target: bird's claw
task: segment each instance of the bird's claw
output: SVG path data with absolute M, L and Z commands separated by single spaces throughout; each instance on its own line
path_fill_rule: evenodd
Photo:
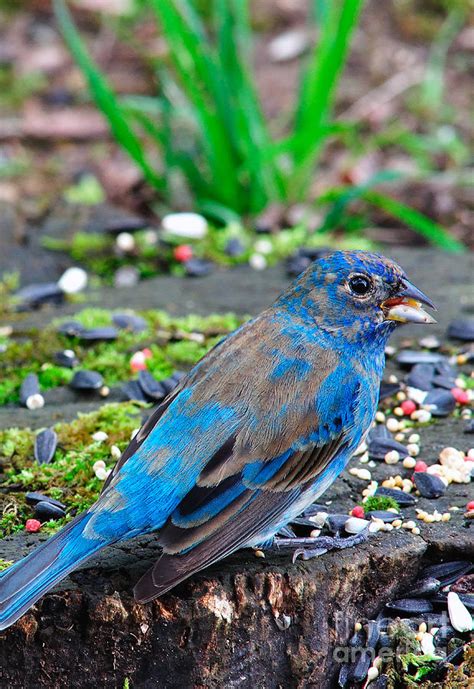
M 340 550 L 352 547 L 360 544 L 366 541 L 369 535 L 368 527 L 359 533 L 349 537 L 331 536 L 322 536 L 315 538 L 274 538 L 273 543 L 273 547 L 277 550 L 294 550 L 292 561 L 294 562 L 300 557 L 305 561 L 323 554 L 332 550 Z

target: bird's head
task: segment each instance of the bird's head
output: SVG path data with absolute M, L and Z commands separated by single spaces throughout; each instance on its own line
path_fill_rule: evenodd
M 314 262 L 297 281 L 292 293 L 298 299 L 298 293 L 306 315 L 314 319 L 319 327 L 350 341 L 370 340 L 374 338 L 385 340 L 397 324 L 406 323 L 436 323 L 433 318 L 422 309 L 423 304 L 435 309 L 433 302 L 409 281 L 401 267 L 394 262 L 380 255 L 361 251 L 337 251 Z

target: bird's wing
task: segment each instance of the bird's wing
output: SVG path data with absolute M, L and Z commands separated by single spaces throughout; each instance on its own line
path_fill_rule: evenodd
M 181 501 L 160 532 L 159 540 L 163 548 L 163 555 L 140 580 L 135 588 L 135 597 L 142 602 L 152 600 L 189 576 L 251 542 L 274 526 L 282 523 L 304 491 L 321 477 L 332 461 L 346 451 L 351 440 L 347 434 L 357 401 L 357 384 L 349 395 L 346 387 L 343 400 L 347 403 L 345 415 L 325 420 L 322 428 L 304 439 L 297 439 L 289 449 L 275 458 L 266 457 L 255 460 L 248 451 L 245 460 L 240 456 L 238 432 L 227 440 L 202 471 L 196 484 Z

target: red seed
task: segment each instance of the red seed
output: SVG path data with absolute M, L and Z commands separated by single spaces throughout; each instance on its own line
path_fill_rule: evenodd
M 469 396 L 466 390 L 461 389 L 463 388 L 456 387 L 450 390 L 457 403 L 462 404 L 468 404 L 469 402 Z
M 355 506 L 351 511 L 351 516 L 359 518 L 364 518 L 365 514 L 364 510 L 362 506 Z
M 404 414 L 408 416 L 412 414 L 417 408 L 417 407 L 414 401 L 408 399 L 403 401 L 400 405 L 401 409 L 403 410 Z
M 468 512 L 474 511 L 474 501 L 470 501 L 469 503 L 468 501 L 466 508 Z
M 153 354 L 150 348 L 143 348 L 145 349 L 141 350 L 143 354 L 146 359 L 152 358 Z
M 187 245 L 179 245 L 174 249 L 173 253 L 175 260 L 181 262 L 185 262 L 189 260 L 193 257 L 193 251 L 191 246 Z
M 38 532 L 41 528 L 41 522 L 35 519 L 28 519 L 25 524 L 25 528 L 27 532 L 33 533 Z
M 426 472 L 428 467 L 428 466 L 424 461 L 420 460 L 418 461 L 417 461 L 414 468 L 414 472 Z
M 132 356 L 130 360 L 130 367 L 132 371 L 136 372 L 141 370 L 145 370 L 147 368 L 146 363 L 146 357 L 142 351 L 136 351 Z

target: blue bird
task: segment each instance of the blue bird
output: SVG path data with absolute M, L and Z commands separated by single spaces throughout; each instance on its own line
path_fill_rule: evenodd
M 328 488 L 344 468 L 373 421 L 384 364 L 384 347 L 397 324 L 406 322 L 431 323 L 435 320 L 421 309 L 422 303 L 434 308 L 432 302 L 410 282 L 400 267 L 378 254 L 355 252 L 335 252 L 315 262 L 267 309 L 216 345 L 188 374 L 151 415 L 128 446 L 109 477 L 97 502 L 0 577 L 0 630 L 12 624 L 50 588 L 103 547 L 142 534 L 155 532 L 163 553 L 157 562 L 137 583 L 133 592 L 140 603 L 150 601 L 196 572 L 243 547 L 256 546 L 269 540 Z

